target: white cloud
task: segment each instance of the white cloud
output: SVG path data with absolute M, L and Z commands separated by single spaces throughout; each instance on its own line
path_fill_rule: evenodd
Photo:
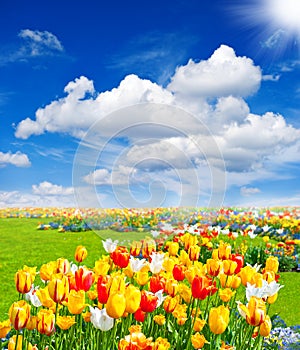
M 261 80 L 261 71 L 259 67 L 255 66 L 252 60 L 246 57 L 240 57 L 236 55 L 233 49 L 225 45 L 221 45 L 208 60 L 197 63 L 191 60 L 184 66 L 178 67 L 168 87 L 169 90 L 179 94 L 197 97 L 222 97 L 231 95 L 239 97 L 245 97 L 254 93 L 258 90 Z
M 275 82 L 279 81 L 280 77 L 280 75 L 279 74 L 275 75 L 271 74 L 266 74 L 268 75 L 263 75 L 262 78 L 263 81 L 271 81 Z
M 97 169 L 84 177 L 84 181 L 88 184 L 97 185 L 125 185 L 129 183 L 130 181 L 130 177 L 132 178 L 136 172 L 136 169 L 132 167 L 122 166 L 124 165 L 120 165 L 110 171 L 107 171 L 109 170 L 103 168 L 101 169 Z
M 13 153 L 10 152 L 6 153 L 0 152 L 0 167 L 3 166 L 9 165 L 10 164 L 19 167 L 28 167 L 32 164 L 31 163 L 27 155 L 18 151 L 19 152 Z
M 67 96 L 52 102 L 44 108 L 39 108 L 36 112 L 36 120 L 27 118 L 19 123 L 15 134 L 16 137 L 26 139 L 32 135 L 39 135 L 46 131 L 51 132 L 69 132 L 71 135 L 79 137 L 95 122 L 110 113 L 120 108 L 140 103 L 152 102 L 161 103 L 171 103 L 173 99 L 172 94 L 149 80 L 141 79 L 134 75 L 129 75 L 120 83 L 119 87 L 99 94 L 96 97 L 93 82 L 82 76 L 67 84 L 64 90 L 67 94 Z
M 56 36 L 48 31 L 43 31 L 24 29 L 19 32 L 18 36 L 22 39 L 21 43 L 13 50 L 8 51 L 2 50 L 0 57 L 0 66 L 15 62 L 20 62 L 28 61 L 28 59 L 36 57 L 47 56 L 61 55 L 64 51 L 63 45 Z
M 167 88 L 135 75 L 128 75 L 112 90 L 98 93 L 95 89 L 92 81 L 83 76 L 68 83 L 64 90 L 66 96 L 53 101 L 45 107 L 37 110 L 34 119 L 25 119 L 18 124 L 15 135 L 23 139 L 46 132 L 63 132 L 82 139 L 81 146 L 85 148 L 80 161 L 86 168 L 77 171 L 79 182 L 76 187 L 83 186 L 82 195 L 86 195 L 84 186 L 91 185 L 127 186 L 131 183 L 146 184 L 156 180 L 170 186 L 173 192 L 179 193 L 179 188 L 184 188 L 184 192 L 195 196 L 197 189 L 201 188 L 201 193 L 207 194 L 213 187 L 222 190 L 226 175 L 228 187 L 235 185 L 247 189 L 256 188 L 253 182 L 283 176 L 277 165 L 299 161 L 300 137 L 300 130 L 288 124 L 283 116 L 269 111 L 263 115 L 253 114 L 244 98 L 254 93 L 259 87 L 262 80 L 276 80 L 277 76 L 262 76 L 260 68 L 254 65 L 252 59 L 237 56 L 232 48 L 222 45 L 210 58 L 199 62 L 189 61 L 187 65 L 179 67 Z M 212 186 L 212 173 L 217 179 Z M 42 191 L 41 186 L 35 186 L 35 191 Z M 225 161 L 227 175 L 222 167 Z M 190 174 L 194 176 L 193 180 L 189 180 Z M 98 155 L 104 149 L 104 155 Z
M 64 49 L 61 43 L 55 35 L 47 31 L 42 31 L 26 29 L 20 30 L 19 36 L 26 41 L 26 45 L 29 50 L 30 56 L 38 56 L 46 54 L 46 52 L 48 55 L 50 51 L 55 51 L 62 52 Z
M 257 194 L 261 192 L 259 188 L 253 187 L 247 187 L 243 186 L 242 188 L 241 186 L 240 192 L 242 196 L 249 196 Z
M 50 196 L 54 195 L 67 196 L 73 195 L 74 192 L 73 187 L 66 187 L 66 188 L 60 185 L 53 184 L 47 181 L 43 181 L 45 182 L 42 182 L 38 185 L 32 185 L 32 190 L 33 194 L 44 196 Z
M 76 207 L 76 203 L 74 201 L 73 196 L 55 195 L 37 195 L 30 193 L 25 193 L 18 191 L 0 191 L 0 207 L 4 208 L 11 207 L 17 208 L 28 207 L 40 207 L 38 208 L 47 207 Z

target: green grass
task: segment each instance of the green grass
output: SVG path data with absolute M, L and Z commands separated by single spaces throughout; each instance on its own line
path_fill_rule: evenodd
M 40 222 L 48 223 L 50 219 L 26 219 L 10 218 L 8 219 L 0 219 L 0 296 L 1 300 L 0 307 L 0 321 L 6 319 L 8 309 L 12 302 L 16 301 L 18 296 L 14 284 L 14 275 L 17 270 L 22 268 L 24 264 L 39 267 L 44 263 L 62 257 L 69 259 L 70 261 L 74 260 L 74 254 L 75 250 L 78 245 L 84 245 L 88 251 L 88 257 L 85 262 L 87 266 L 92 267 L 94 263 L 104 252 L 102 245 L 100 236 L 104 239 L 108 238 L 117 239 L 125 244 L 129 241 L 145 237 L 145 233 L 139 232 L 119 233 L 111 230 L 107 230 L 96 232 L 91 231 L 83 232 L 70 232 L 60 233 L 55 230 L 50 230 L 42 231 L 35 229 Z M 286 286 L 280 290 L 278 299 L 275 304 L 271 306 L 270 314 L 279 314 L 288 325 L 293 325 L 300 324 L 300 273 L 293 273 L 287 272 L 281 274 L 280 283 Z
M 85 261 L 86 265 L 92 267 L 97 260 L 105 253 L 99 235 L 104 239 L 108 238 L 117 239 L 126 244 L 127 240 L 140 239 L 145 237 L 145 233 L 136 232 L 124 233 L 120 233 L 109 230 L 104 230 L 100 232 L 89 231 L 85 232 L 70 232 L 60 233 L 56 230 L 36 230 L 37 227 L 40 222 L 48 223 L 50 219 L 12 218 L 7 219 L 0 219 L 0 301 L 0 321 L 7 318 L 7 311 L 12 302 L 17 300 L 18 295 L 15 289 L 14 278 L 15 272 L 23 267 L 23 265 L 40 267 L 42 264 L 61 257 L 74 261 L 74 254 L 75 250 L 78 245 L 84 245 L 88 251 L 88 256 Z

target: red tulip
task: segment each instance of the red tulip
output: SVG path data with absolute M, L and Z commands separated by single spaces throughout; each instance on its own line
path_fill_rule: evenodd
M 81 290 L 88 291 L 93 283 L 94 279 L 93 272 L 85 268 L 80 267 L 75 273 L 76 291 Z
M 130 253 L 128 252 L 127 248 L 122 246 L 118 246 L 110 255 L 115 265 L 116 265 L 120 268 L 125 268 L 128 266 L 130 257 Z
M 142 311 L 147 312 L 153 312 L 155 309 L 157 305 L 158 297 L 152 293 L 144 290 L 141 293 L 141 298 L 140 307 Z
M 215 288 L 215 283 L 213 284 L 211 279 L 205 276 L 197 276 L 197 274 L 193 280 L 191 288 L 192 290 L 192 295 L 193 297 L 198 299 L 203 300 L 209 295 L 213 295 L 217 290 L 216 286 Z

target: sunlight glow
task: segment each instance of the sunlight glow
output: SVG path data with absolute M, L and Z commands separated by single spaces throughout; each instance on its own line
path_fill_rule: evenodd
M 265 6 L 266 14 L 270 19 L 276 25 L 281 29 L 290 31 L 296 34 L 300 35 L 300 0 L 266 0 Z

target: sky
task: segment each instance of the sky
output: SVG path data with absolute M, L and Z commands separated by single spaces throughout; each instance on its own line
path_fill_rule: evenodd
M 3 0 L 0 4 L 0 207 L 114 207 L 243 206 L 300 206 L 300 0 L 200 0 L 104 1 L 100 0 L 42 1 Z

